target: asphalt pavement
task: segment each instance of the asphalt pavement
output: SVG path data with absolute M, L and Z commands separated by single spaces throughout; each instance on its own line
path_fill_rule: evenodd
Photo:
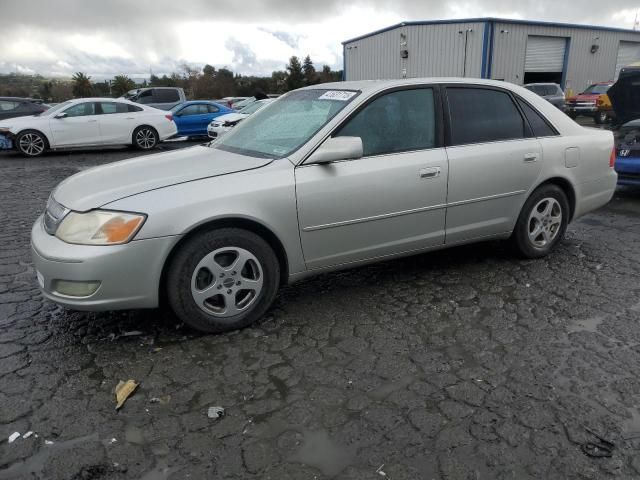
M 31 160 L 6 152 L 0 156 L 0 479 L 326 479 L 589 479 L 640 478 L 640 189 L 618 189 L 612 203 L 570 225 L 565 240 L 550 257 L 536 261 L 516 259 L 501 241 L 471 245 L 321 276 L 283 288 L 272 311 L 255 326 L 225 335 L 197 335 L 163 310 L 92 313 L 68 312 L 41 298 L 29 254 L 29 229 L 44 207 L 49 192 L 59 181 L 85 168 L 139 155 L 128 148 L 55 154 Z M 114 387 L 131 378 L 140 384 L 119 412 L 115 410 Z M 224 416 L 208 416 L 209 407 L 223 407 Z M 189 144 L 173 143 L 163 149 L 181 148 Z

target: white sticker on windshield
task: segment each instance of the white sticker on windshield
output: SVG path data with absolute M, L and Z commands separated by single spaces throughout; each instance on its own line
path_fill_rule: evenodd
M 321 100 L 325 99 L 328 100 L 347 101 L 355 95 L 356 95 L 356 92 L 350 91 L 327 91 L 317 99 Z

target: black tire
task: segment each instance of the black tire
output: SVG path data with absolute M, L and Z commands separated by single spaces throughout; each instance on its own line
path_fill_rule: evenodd
M 532 193 L 525 203 L 522 209 L 511 237 L 511 243 L 519 255 L 530 259 L 543 257 L 549 254 L 562 239 L 566 230 L 570 213 L 569 203 L 566 195 L 562 189 L 556 185 L 551 184 L 547 184 L 539 187 Z M 542 222 L 536 219 L 532 219 L 533 211 L 537 206 L 543 207 L 547 204 L 540 204 L 544 199 L 555 199 L 560 209 L 561 217 L 557 230 L 553 230 L 553 238 L 544 245 L 537 244 L 529 237 L 530 230 L 535 235 L 535 226 Z M 543 236 L 540 243 L 545 240 Z
M 204 231 L 195 235 L 180 246 L 169 267 L 166 282 L 166 290 L 170 306 L 176 314 L 184 323 L 197 330 L 208 333 L 218 333 L 243 328 L 261 318 L 271 305 L 279 288 L 280 270 L 278 259 L 269 244 L 259 236 L 246 230 L 234 228 L 225 228 Z M 262 288 L 247 305 L 246 309 L 237 314 L 224 317 L 219 316 L 224 314 L 207 311 L 197 304 L 192 293 L 192 280 L 197 279 L 196 267 L 211 253 L 227 249 L 240 248 L 250 253 L 257 261 L 261 270 Z M 221 276 L 212 276 L 205 288 L 211 288 L 214 295 L 205 302 L 214 301 L 216 297 L 226 298 L 225 293 L 227 286 L 222 287 L 223 283 L 231 279 L 228 272 L 227 277 L 221 280 Z M 242 295 L 241 287 L 235 287 L 231 281 L 231 288 L 239 290 L 232 295 Z M 221 282 L 217 288 L 222 288 L 221 292 L 213 289 L 217 281 Z M 240 276 L 233 279 L 242 279 L 243 272 L 239 272 Z
M 25 130 L 18 134 L 15 139 L 15 148 L 25 157 L 33 158 L 41 156 L 49 149 L 49 145 L 47 139 L 41 132 L 34 130 Z
M 594 116 L 594 120 L 596 124 L 601 125 L 607 122 L 607 114 L 604 112 L 599 112 Z
M 132 143 L 137 149 L 142 150 L 150 150 L 154 148 L 158 145 L 159 141 L 159 136 L 156 130 L 150 126 L 144 125 L 136 128 L 132 135 Z

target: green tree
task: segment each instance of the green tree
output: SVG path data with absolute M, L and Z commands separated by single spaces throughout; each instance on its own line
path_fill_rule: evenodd
M 72 76 L 73 86 L 73 95 L 80 98 L 89 97 L 92 95 L 93 88 L 92 87 L 91 77 L 86 75 L 82 72 L 77 72 Z
M 135 82 L 126 75 L 116 75 L 111 83 L 111 93 L 114 97 L 118 97 L 122 96 L 130 90 L 135 89 Z
M 304 74 L 306 85 L 312 85 L 318 82 L 316 70 L 312 61 L 308 54 L 303 61 L 302 69 Z
M 299 58 L 296 56 L 292 56 L 289 61 L 287 68 L 286 66 L 287 73 L 286 86 L 288 90 L 291 90 L 303 87 L 305 80 L 304 73 Z

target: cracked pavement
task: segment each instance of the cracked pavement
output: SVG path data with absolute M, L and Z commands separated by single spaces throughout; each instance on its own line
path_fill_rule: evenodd
M 140 154 L 126 149 L 97 152 L 56 153 L 31 161 L 9 153 L 0 154 L 0 440 L 0 479 L 317 479 L 578 479 L 639 478 L 640 470 L 640 189 L 619 189 L 610 205 L 573 223 L 560 247 L 545 260 L 517 260 L 500 242 L 471 245 L 317 277 L 282 289 L 272 310 L 257 326 L 218 336 L 201 336 L 180 325 L 170 313 L 161 310 L 94 313 L 68 312 L 41 298 L 29 255 L 29 232 L 51 189 L 64 178 L 84 168 Z M 114 386 L 127 378 L 141 383 L 120 411 L 115 411 Z M 614 445 L 610 458 L 590 458 L 581 449 L 588 442 L 604 445 L 598 436 Z M 209 406 L 222 406 L 227 414 L 216 420 L 206 416 Z M 34 435 L 8 443 L 10 434 L 34 431 Z

